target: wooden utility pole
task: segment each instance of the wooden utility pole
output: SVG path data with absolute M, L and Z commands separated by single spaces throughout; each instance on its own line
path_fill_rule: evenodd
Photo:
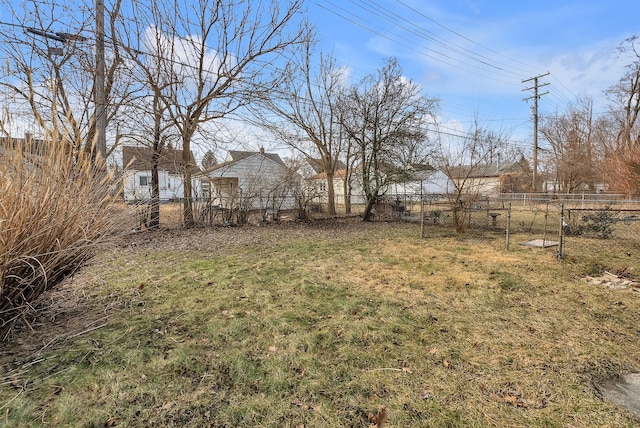
M 96 0 L 96 64 L 94 88 L 95 88 L 95 107 L 96 145 L 95 150 L 102 158 L 101 162 L 106 165 L 107 150 L 106 147 L 106 105 L 105 82 L 105 50 L 104 15 L 104 0 Z
M 539 87 L 550 85 L 547 83 L 539 84 L 539 79 L 550 74 L 548 71 L 547 73 L 530 78 L 522 81 L 524 83 L 534 80 L 534 86 L 523 89 L 523 91 L 534 90 L 534 95 L 523 99 L 527 101 L 533 98 L 534 104 L 532 111 L 534 125 L 533 142 L 533 151 L 532 184 L 534 191 L 538 189 L 537 182 L 537 169 L 538 162 L 537 158 L 538 150 L 538 101 L 541 96 L 549 93 L 550 92 L 539 93 Z

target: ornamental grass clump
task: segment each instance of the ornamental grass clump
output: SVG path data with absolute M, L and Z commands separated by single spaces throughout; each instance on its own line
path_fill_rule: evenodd
M 28 324 L 27 313 L 34 311 L 34 303 L 44 292 L 55 286 L 89 260 L 115 224 L 112 207 L 117 192 L 113 192 L 113 181 L 88 152 L 75 149 L 68 138 L 60 136 L 44 140 L 26 139 L 1 139 L 0 144 L 0 339 L 6 340 L 16 323 L 20 321 Z

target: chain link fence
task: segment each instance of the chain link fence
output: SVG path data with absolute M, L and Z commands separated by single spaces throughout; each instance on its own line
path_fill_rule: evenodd
M 466 231 L 497 237 L 503 236 L 506 250 L 516 245 L 527 245 L 554 251 L 560 257 L 570 256 L 595 258 L 604 253 L 623 264 L 636 259 L 628 255 L 640 255 L 640 201 L 607 198 L 601 196 L 594 198 L 581 195 L 570 198 L 536 197 L 529 195 L 516 195 L 509 198 L 483 199 L 477 200 L 461 210 L 448 201 L 446 195 L 389 195 L 374 207 L 374 220 L 386 220 L 397 219 L 420 223 L 423 237 L 429 228 L 441 230 L 455 230 L 455 222 L 460 222 Z M 200 224 L 224 224 L 232 219 L 233 212 L 217 209 L 211 209 L 201 201 L 194 201 L 194 214 Z M 182 201 L 161 201 L 161 223 L 165 225 L 178 225 L 182 223 Z M 137 219 L 133 227 L 141 227 L 149 217 L 149 204 L 130 204 Z M 326 216 L 326 207 L 319 201 L 308 206 L 312 218 Z M 361 215 L 363 204 L 352 204 L 350 215 Z M 282 212 L 283 218 L 295 218 L 296 212 Z M 263 220 L 264 212 L 256 211 L 255 221 Z M 344 215 L 344 205 L 337 204 L 337 210 Z
M 423 232 L 430 227 L 455 229 L 457 222 L 461 223 L 465 230 L 495 235 L 504 234 L 506 248 L 516 245 L 528 245 L 532 247 L 553 249 L 560 258 L 568 255 L 596 257 L 605 250 L 610 257 L 624 259 L 640 252 L 640 201 L 618 199 L 614 200 L 604 198 L 590 199 L 583 196 L 574 199 L 534 197 L 511 199 L 506 198 L 477 200 L 471 205 L 462 207 L 440 198 L 411 198 L 404 196 L 397 212 L 398 218 L 421 223 Z

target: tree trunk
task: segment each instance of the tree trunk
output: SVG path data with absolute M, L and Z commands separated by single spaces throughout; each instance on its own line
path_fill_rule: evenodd
M 152 173 L 151 182 L 152 187 L 151 190 L 150 211 L 150 215 L 148 227 L 150 229 L 158 229 L 160 225 L 160 217 L 159 204 L 160 206 L 159 178 L 158 167 L 160 154 L 154 142 L 154 148 L 153 148 L 151 169 Z
M 182 152 L 184 169 L 184 182 L 183 186 L 184 190 L 183 201 L 183 206 L 184 226 L 187 228 L 195 227 L 195 223 L 193 214 L 192 185 L 191 179 L 192 177 L 192 170 L 193 166 L 191 162 L 190 137 L 185 136 L 183 139 L 183 148 Z
M 328 207 L 328 211 L 329 215 L 335 216 L 336 214 L 335 196 L 334 179 L 334 174 L 326 171 L 327 181 L 327 187 Z
M 375 197 L 367 197 L 367 202 L 365 206 L 365 208 L 362 219 L 365 223 L 372 220 L 372 210 L 375 203 L 376 199 Z
M 351 212 L 351 187 L 348 178 L 347 179 L 348 175 L 346 172 L 345 177 L 345 178 L 343 182 L 344 190 L 344 196 L 345 214 L 350 214 Z
M 151 193 L 149 227 L 151 229 L 158 229 L 160 226 L 160 202 L 159 175 L 158 171 L 161 153 L 163 148 L 162 133 L 162 110 L 159 95 L 154 93 L 153 103 L 154 119 L 154 125 L 152 147 L 152 163 L 151 168 L 152 172 L 151 183 Z
M 453 208 L 453 220 L 454 226 L 456 233 L 461 234 L 466 231 L 465 217 L 465 212 L 462 207 L 457 206 Z

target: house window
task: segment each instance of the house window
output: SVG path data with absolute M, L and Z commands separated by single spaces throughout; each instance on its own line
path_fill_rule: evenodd
M 320 191 L 322 192 L 326 192 L 326 187 L 327 187 L 325 182 L 321 182 L 320 185 Z
M 140 186 L 148 186 L 148 177 L 146 176 L 140 176 L 139 178 L 139 182 Z

